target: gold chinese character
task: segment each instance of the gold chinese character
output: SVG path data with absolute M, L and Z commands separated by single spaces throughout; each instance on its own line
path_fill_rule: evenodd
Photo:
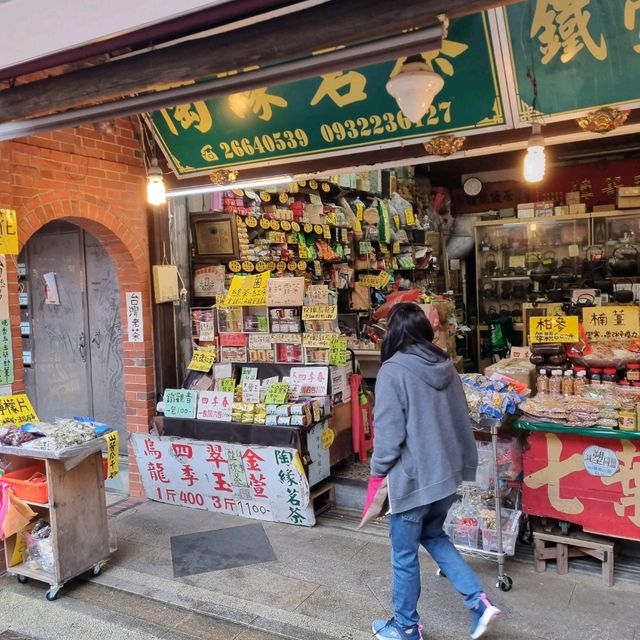
M 608 176 L 605 180 L 605 187 L 601 191 L 607 195 L 612 196 L 616 194 L 617 189 L 623 185 L 622 179 L 619 175 L 612 178 Z
M 607 58 L 607 45 L 601 33 L 600 42 L 596 44 L 589 31 L 588 24 L 591 17 L 590 12 L 585 10 L 591 0 L 538 0 L 532 23 L 530 34 L 532 38 L 537 37 L 541 45 L 542 63 L 547 65 L 562 49 L 561 62 L 566 63 L 571 61 L 578 52 L 585 47 L 595 59 L 602 61 Z
M 330 73 L 321 76 L 322 80 L 318 89 L 311 101 L 311 106 L 315 106 L 325 97 L 329 96 L 338 107 L 343 107 L 366 99 L 367 95 L 364 90 L 366 85 L 366 76 L 355 71 Z
M 453 76 L 455 72 L 453 65 L 447 58 L 456 58 L 468 49 L 469 45 L 449 40 L 443 40 L 441 50 L 424 52 L 420 55 L 432 71 L 436 65 L 441 72 L 448 76 Z M 391 78 L 398 74 L 402 66 L 406 60 L 406 56 L 397 60 L 395 65 L 390 75 Z
M 183 130 L 188 130 L 192 125 L 202 133 L 206 133 L 212 128 L 213 120 L 205 101 L 199 101 L 194 103 L 179 105 L 172 109 L 173 113 L 170 114 L 171 109 L 161 109 L 160 111 L 169 129 L 173 135 L 180 135 L 176 126 L 176 122 L 180 124 Z
M 558 512 L 566 514 L 578 514 L 584 512 L 584 504 L 577 498 L 562 498 L 560 494 L 560 484 L 561 479 L 573 473 L 585 469 L 582 454 L 574 454 L 564 460 L 560 460 L 563 445 L 561 439 L 553 433 L 546 433 L 547 449 L 547 459 L 548 463 L 546 467 L 525 477 L 524 482 L 530 489 L 538 489 L 546 486 L 549 502 Z
M 636 12 L 640 11 L 640 0 L 626 0 L 624 8 L 624 25 L 627 30 L 632 30 L 635 28 L 636 20 Z M 640 44 L 638 44 L 633 47 L 636 52 L 640 54 Z
M 265 121 L 270 121 L 273 116 L 273 107 L 287 108 L 288 104 L 287 100 L 279 96 L 272 95 L 267 93 L 268 88 L 261 88 L 261 89 L 233 94 L 228 98 L 230 107 L 234 114 L 238 117 L 244 119 L 250 110 L 261 119 Z
M 601 477 L 603 484 L 607 485 L 620 484 L 623 495 L 618 502 L 614 503 L 614 508 L 617 515 L 621 517 L 627 517 L 635 525 L 640 527 L 640 452 L 631 441 L 623 440 L 623 451 L 616 454 L 620 463 L 619 469 L 612 477 Z M 627 516 L 628 509 L 632 512 Z

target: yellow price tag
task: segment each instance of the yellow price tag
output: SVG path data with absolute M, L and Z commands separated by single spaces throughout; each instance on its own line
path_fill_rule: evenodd
M 223 306 L 231 307 L 246 306 L 266 306 L 266 297 L 267 283 L 270 276 L 269 272 L 265 272 L 260 274 L 249 276 L 234 275 L 230 285 L 229 290 L 224 300 Z
M 400 247 L 400 243 L 398 242 L 394 242 L 392 246 L 392 253 L 395 254 L 399 254 L 401 249 Z
M 206 373 L 211 370 L 211 368 L 215 361 L 215 352 L 212 350 L 198 349 L 193 352 L 191 361 L 188 366 L 188 370 L 198 371 Z
M 108 471 L 107 475 L 108 479 L 113 479 L 119 474 L 119 435 L 118 431 L 112 431 L 103 436 L 107 444 L 107 451 Z
M 326 239 L 330 240 L 332 236 L 331 235 L 331 230 L 329 226 L 328 225 L 324 225 L 326 226 L 323 226 L 323 235 L 324 239 Z
M 235 392 L 236 382 L 234 378 L 221 378 L 218 383 L 218 390 L 222 392 L 231 392 L 231 393 Z
M 265 404 L 283 404 L 287 399 L 289 388 L 289 384 L 285 382 L 275 382 L 270 385 L 267 391 L 265 399 Z
M 5 254 L 16 255 L 19 253 L 18 232 L 16 215 L 16 211 L 12 209 L 0 209 L 0 254 Z
M 412 226 L 416 225 L 415 224 L 415 218 L 414 213 L 412 208 L 406 208 L 404 212 L 407 223 L 407 225 Z
M 393 218 L 396 228 L 400 228 L 401 221 L 400 216 L 396 214 L 396 215 L 393 216 Z
M 637 306 L 613 305 L 615 306 L 583 308 L 583 326 L 589 340 L 593 342 L 603 342 L 616 339 L 636 339 L 640 337 L 640 317 Z
M 26 394 L 16 394 L 0 397 L 0 425 L 13 424 L 19 426 L 26 423 L 40 422 Z
M 579 321 L 577 316 L 536 316 L 530 317 L 529 324 L 529 343 L 576 343 L 579 339 Z
M 362 228 L 360 220 L 357 218 L 355 218 L 353 224 L 354 233 L 358 235 L 362 235 Z
M 303 306 L 302 311 L 302 320 L 334 320 L 337 316 L 337 305 L 315 305 L 313 306 Z

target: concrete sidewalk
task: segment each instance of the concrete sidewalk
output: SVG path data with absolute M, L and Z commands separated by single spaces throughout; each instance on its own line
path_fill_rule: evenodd
M 154 600 L 195 613 L 208 615 L 265 632 L 302 640 L 371 640 L 370 625 L 373 618 L 390 616 L 390 592 L 389 546 L 384 527 L 373 527 L 363 533 L 355 530 L 356 519 L 337 515 L 321 519 L 314 529 L 262 522 L 277 559 L 271 562 L 174 579 L 170 546 L 170 536 L 241 526 L 255 521 L 147 501 L 128 508 L 110 519 L 118 538 L 118 548 L 102 575 L 94 580 L 98 584 Z M 597 578 L 573 573 L 558 577 L 552 570 L 538 575 L 530 564 L 510 562 L 507 569 L 514 581 L 514 590 L 505 594 L 496 589 L 496 565 L 488 560 L 471 558 L 470 562 L 479 574 L 491 599 L 505 612 L 489 636 L 498 640 L 535 638 L 573 640 L 640 640 L 640 586 L 620 580 L 613 588 L 605 588 Z M 468 637 L 468 612 L 446 579 L 436 577 L 435 566 L 426 554 L 422 555 L 423 595 L 420 606 L 427 640 L 457 640 Z

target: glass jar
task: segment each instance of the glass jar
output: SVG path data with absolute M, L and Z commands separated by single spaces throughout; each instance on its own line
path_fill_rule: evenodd
M 640 382 L 640 363 L 628 363 L 626 373 L 626 378 L 630 383 L 635 382 Z
M 620 408 L 618 416 L 618 424 L 621 431 L 633 432 L 637 431 L 637 411 L 636 406 L 632 403 L 625 403 Z
M 549 380 L 546 369 L 542 368 L 539 371 L 538 376 L 536 382 L 537 394 L 544 394 L 549 392 Z
M 553 395 L 560 395 L 562 392 L 562 370 L 553 370 L 551 377 L 549 381 L 549 393 Z
M 574 395 L 581 395 L 582 390 L 587 386 L 586 371 L 584 370 L 579 370 L 576 374 L 574 381 Z

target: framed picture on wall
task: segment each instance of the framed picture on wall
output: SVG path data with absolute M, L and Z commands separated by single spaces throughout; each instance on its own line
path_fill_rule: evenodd
M 238 238 L 236 224 L 236 219 L 234 215 L 215 215 L 208 214 L 193 216 L 191 220 L 195 253 L 196 257 L 218 259 L 236 259 L 239 255 Z

